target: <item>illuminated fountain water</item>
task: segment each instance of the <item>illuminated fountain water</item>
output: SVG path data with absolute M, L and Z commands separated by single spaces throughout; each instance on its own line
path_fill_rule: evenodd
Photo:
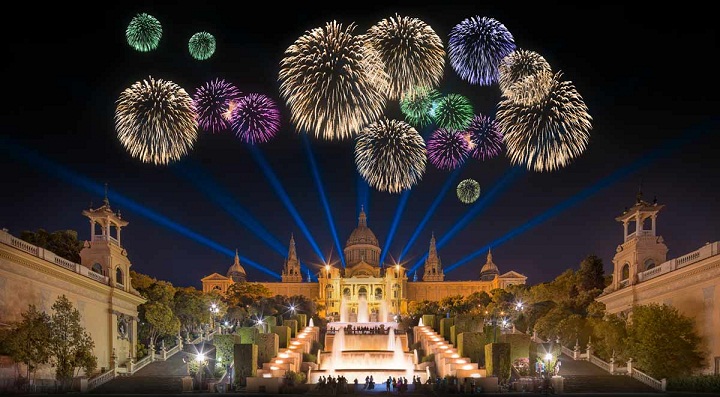
M 372 375 L 377 383 L 381 383 L 390 376 L 397 378 L 405 377 L 411 382 L 413 376 L 419 376 L 423 379 L 427 378 L 426 370 L 416 369 L 416 355 L 408 348 L 408 334 L 397 332 L 398 323 L 385 321 L 370 321 L 370 306 L 366 296 L 360 294 L 358 301 L 356 322 L 346 321 L 351 317 L 348 299 L 341 299 L 340 321 L 328 322 L 325 340 L 325 350 L 321 352 L 318 358 L 318 368 L 309 374 L 309 382 L 316 383 L 321 376 L 345 376 L 351 383 L 356 378 L 362 383 L 367 375 Z M 387 310 L 380 304 L 374 303 L 380 320 L 387 320 Z
M 369 312 L 367 298 L 365 295 L 360 295 L 358 301 L 358 310 L 357 323 L 366 323 L 370 321 L 369 316 Z

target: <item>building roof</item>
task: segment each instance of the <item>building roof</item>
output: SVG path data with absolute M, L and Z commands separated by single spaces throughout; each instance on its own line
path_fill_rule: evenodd
M 378 240 L 372 231 L 372 230 L 367 227 L 367 223 L 366 214 L 362 208 L 358 219 L 358 225 L 352 232 L 346 243 L 346 247 L 349 247 L 353 245 L 366 244 L 373 245 L 379 247 L 379 243 Z

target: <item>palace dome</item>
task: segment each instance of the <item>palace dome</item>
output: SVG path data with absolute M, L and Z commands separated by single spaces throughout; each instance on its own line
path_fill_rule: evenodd
M 238 252 L 236 249 L 235 261 L 228 270 L 227 277 L 232 279 L 235 282 L 243 282 L 247 280 L 246 270 L 240 265 Z
M 499 271 L 497 267 L 492 260 L 492 255 L 489 249 L 486 262 L 482 268 L 480 273 L 480 277 L 482 281 L 492 281 L 495 277 L 499 275 Z
M 352 232 L 346 243 L 346 248 L 355 245 L 366 244 L 375 246 L 379 248 L 379 244 L 378 240 L 370 228 L 367 227 L 367 220 L 365 212 L 361 209 L 359 217 L 358 225 Z

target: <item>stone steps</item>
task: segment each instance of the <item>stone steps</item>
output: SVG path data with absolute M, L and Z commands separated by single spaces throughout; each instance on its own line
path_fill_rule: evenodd
M 647 385 L 629 376 L 623 375 L 608 375 L 563 375 L 563 388 L 565 393 L 596 393 L 600 392 L 607 393 L 650 393 L 658 391 Z

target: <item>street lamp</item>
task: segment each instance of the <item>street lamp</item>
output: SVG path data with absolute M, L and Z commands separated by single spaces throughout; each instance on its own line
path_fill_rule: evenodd
M 203 388 L 203 375 L 206 357 L 204 353 L 200 352 L 202 353 L 198 353 L 195 357 L 195 361 L 197 362 L 198 366 L 199 389 L 200 390 L 204 389 Z
M 215 318 L 219 312 L 219 308 L 217 304 L 214 302 L 212 302 L 210 307 L 212 326 L 213 330 L 215 330 Z
M 546 353 L 545 358 L 546 365 L 545 367 L 545 371 L 548 377 L 549 377 L 550 371 L 550 362 L 554 361 L 553 360 L 553 354 L 551 353 Z

